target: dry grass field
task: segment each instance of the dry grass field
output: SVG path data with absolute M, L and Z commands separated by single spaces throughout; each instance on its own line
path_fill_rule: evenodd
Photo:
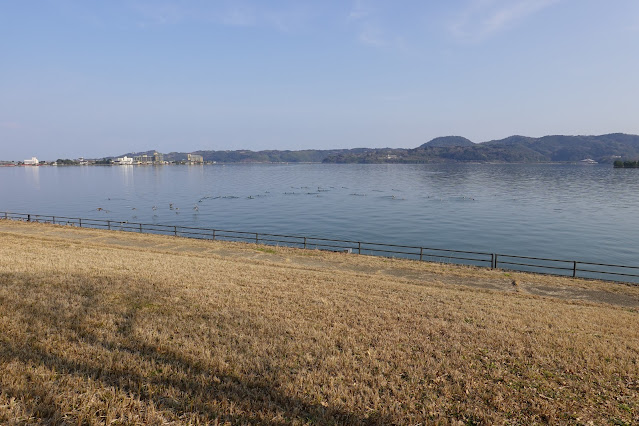
M 639 288 L 631 286 L 342 254 L 83 229 L 40 224 L 0 221 L 0 424 L 536 424 L 639 424 Z

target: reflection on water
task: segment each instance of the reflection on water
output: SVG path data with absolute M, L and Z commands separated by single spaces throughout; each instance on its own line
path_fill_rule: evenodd
M 133 185 L 134 174 L 133 171 L 134 165 L 122 165 L 114 168 L 119 172 L 119 177 L 121 182 L 124 187 L 132 187 Z
M 446 248 L 629 264 L 636 264 L 639 257 L 639 196 L 639 180 L 635 171 L 604 166 L 550 165 L 482 165 L 472 164 L 432 165 L 356 165 L 312 164 L 242 165 L 207 166 L 29 167 L 0 168 L 0 210 L 230 229 L 363 240 Z
M 24 169 L 26 179 L 28 184 L 36 190 L 40 189 L 40 166 L 25 166 L 20 169 Z

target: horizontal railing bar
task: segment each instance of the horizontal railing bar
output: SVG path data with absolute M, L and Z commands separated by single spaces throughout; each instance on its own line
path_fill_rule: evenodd
M 219 239 L 224 239 L 230 241 L 242 240 L 242 241 L 246 240 L 255 242 L 255 238 L 254 237 L 234 236 L 218 236 L 216 233 L 216 240 Z
M 599 266 L 622 268 L 639 269 L 639 266 L 629 266 L 613 264 L 596 263 L 590 262 L 585 262 L 577 261 L 578 264 L 586 265 Z
M 373 253 L 384 253 L 399 254 L 403 254 L 415 256 L 419 257 L 420 253 L 396 251 L 379 249 L 371 249 L 362 247 L 361 251 L 367 251 Z
M 267 233 L 257 232 L 261 238 L 261 236 L 276 237 L 287 238 L 291 238 L 303 240 L 306 237 L 288 235 L 278 234 L 273 234 Z M 256 232 L 233 231 L 220 230 L 216 230 L 216 232 L 240 233 L 243 233 L 255 235 L 257 233 Z
M 215 229 L 216 232 L 232 233 L 239 234 L 248 234 L 255 235 L 255 232 L 243 231 L 237 231 L 227 230 Z M 201 228 L 182 226 L 178 226 L 177 225 L 178 229 L 197 230 L 209 231 L 213 231 L 213 229 L 211 228 Z
M 357 250 L 358 248 L 356 245 L 355 247 L 349 246 L 343 246 L 324 244 L 319 244 L 315 243 L 313 244 L 309 243 L 306 245 L 310 246 L 319 247 L 333 248 L 340 249 L 348 249 Z
M 210 235 L 206 233 L 192 232 L 188 232 L 178 229 L 177 231 L 180 235 L 184 236 L 185 235 L 208 235 L 206 236 Z
M 629 274 L 617 272 L 608 272 L 585 269 L 578 269 L 578 272 L 586 272 L 600 274 L 604 274 L 615 275 L 633 277 L 639 277 L 639 275 L 635 274 Z
M 461 257 L 455 257 L 449 256 L 451 257 L 443 257 L 443 258 L 447 259 L 460 260 L 464 260 L 476 262 L 491 263 L 491 261 L 490 259 L 486 260 L 477 259 Z M 440 257 L 442 256 L 428 256 L 424 254 L 424 257 Z
M 575 261 L 571 260 L 554 259 L 535 257 L 522 256 L 514 255 L 499 254 L 499 253 L 496 255 L 500 258 L 504 257 L 511 258 L 523 259 L 534 260 L 548 261 L 557 262 L 573 263 Z M 581 263 L 583 262 L 579 262 L 577 263 Z
M 474 254 L 491 256 L 491 253 L 483 252 L 466 251 L 460 250 L 446 249 L 434 248 L 430 248 L 418 246 L 409 246 L 379 243 L 361 242 L 362 246 L 367 245 L 372 245 L 392 247 L 406 248 L 410 248 L 428 250 L 448 252 L 452 252 L 468 254 Z
M 174 227 L 172 226 L 163 225 L 147 224 L 142 224 L 144 228 L 144 229 L 156 231 L 169 232 L 174 232 Z M 177 227 L 178 231 L 181 228 Z
M 411 246 L 399 245 L 380 243 L 374 243 L 362 241 L 345 240 L 325 239 L 323 238 L 307 237 L 308 241 L 323 241 L 342 242 L 346 243 L 361 244 L 363 248 L 366 245 L 372 245 L 392 247 L 405 248 L 410 248 L 428 250 L 448 252 L 452 252 L 468 254 L 474 254 L 491 256 L 491 253 L 484 252 L 480 252 L 457 250 L 449 249 L 431 248 L 416 246 Z
M 271 241 L 284 241 L 297 244 L 303 244 L 304 242 L 304 238 L 302 237 L 295 237 L 281 236 L 266 234 L 258 233 L 261 241 L 262 239 L 266 240 Z M 285 238 L 297 238 L 297 240 L 287 239 L 289 240 L 280 240 L 271 238 L 262 238 L 264 237 Z
M 550 269 L 567 270 L 571 270 L 571 271 L 575 268 L 571 267 L 561 266 L 550 265 L 536 264 L 526 263 L 514 262 L 504 261 L 501 259 L 498 260 L 498 265 L 504 265 L 502 264 L 513 265 L 526 266 L 530 267 L 534 267 Z
M 469 260 L 473 260 L 483 262 L 491 262 L 492 258 L 491 255 L 488 255 L 488 258 L 466 258 Z M 445 257 L 443 254 L 439 253 L 434 253 L 423 251 L 421 255 L 426 256 Z M 450 251 L 446 253 L 451 253 L 456 254 L 454 253 L 468 254 L 464 252 L 460 252 Z
M 445 256 L 424 253 L 420 254 L 419 252 L 415 253 L 416 252 L 409 252 L 395 251 L 379 249 L 370 249 L 362 247 L 362 251 L 368 251 L 372 253 L 384 253 L 405 254 L 420 257 L 420 255 L 423 257 L 433 257 L 450 259 L 455 260 L 464 260 L 478 262 L 483 262 L 490 263 L 491 260 L 461 257 L 449 256 L 443 257 Z
M 186 237 L 190 239 L 205 240 L 210 240 L 210 238 L 206 238 L 192 237 Z M 203 234 L 198 234 L 201 235 L 205 235 Z
M 573 271 L 573 268 L 558 267 L 554 266 L 550 266 L 538 265 L 521 263 L 511 262 L 501 261 L 500 259 L 498 267 L 499 266 L 504 265 L 513 265 L 522 266 L 533 267 L 543 269 L 564 270 L 569 271 Z
M 302 240 L 302 242 L 298 242 L 283 240 L 269 239 L 265 238 L 261 238 L 262 233 L 261 235 L 260 233 L 260 239 L 259 237 L 260 242 L 270 242 L 292 244 L 298 245 L 302 245 L 304 244 Z

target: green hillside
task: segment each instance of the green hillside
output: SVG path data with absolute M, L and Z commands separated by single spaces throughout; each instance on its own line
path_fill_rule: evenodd
M 619 133 L 596 136 L 574 136 L 554 135 L 537 138 L 515 135 L 499 140 L 475 143 L 466 138 L 459 136 L 438 137 L 413 149 L 401 148 L 366 148 L 319 150 L 265 150 L 261 151 L 241 150 L 203 150 L 193 152 L 203 156 L 204 161 L 222 163 L 380 163 L 427 163 L 450 162 L 496 162 L 511 163 L 576 162 L 589 158 L 601 163 L 612 163 L 616 160 L 639 160 L 639 136 Z M 185 161 L 188 153 L 178 152 L 163 154 L 166 161 Z M 128 157 L 143 153 L 129 153 Z M 144 153 L 153 154 L 153 150 Z

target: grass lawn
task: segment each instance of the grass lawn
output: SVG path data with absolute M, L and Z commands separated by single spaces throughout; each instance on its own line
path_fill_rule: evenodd
M 186 424 L 403 424 L 446 423 L 479 424 L 512 423 L 639 424 L 639 289 L 633 286 L 332 253 L 96 230 L 0 220 L 0 424 Z

